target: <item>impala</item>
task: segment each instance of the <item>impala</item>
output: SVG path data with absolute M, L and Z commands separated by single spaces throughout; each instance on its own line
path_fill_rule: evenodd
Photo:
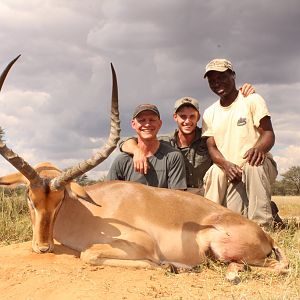
M 66 171 L 62 171 L 50 163 L 41 163 L 34 168 L 7 147 L 3 139 L 3 133 L 1 129 L 0 154 L 19 171 L 0 178 L 0 185 L 6 186 L 27 185 L 27 199 L 31 216 L 33 233 L 32 248 L 37 253 L 52 252 L 54 245 L 53 239 L 80 252 L 81 259 L 88 263 L 95 265 L 99 264 L 138 267 L 153 267 L 166 264 L 176 267 L 191 268 L 204 262 L 208 257 L 229 263 L 226 277 L 234 282 L 239 281 L 238 272 L 246 265 L 263 266 L 283 273 L 288 270 L 288 260 L 269 235 L 264 232 L 257 224 L 203 197 L 186 192 L 146 186 L 136 183 L 119 181 L 99 183 L 83 188 L 74 182 L 75 178 L 85 173 L 99 164 L 113 151 L 119 138 L 120 129 L 119 122 L 117 80 L 112 66 L 113 85 L 112 90 L 111 128 L 108 143 L 90 159 L 84 161 Z M 0 90 L 10 68 L 18 57 L 6 67 L 0 78 Z M 269 256 L 275 252 L 275 259 Z

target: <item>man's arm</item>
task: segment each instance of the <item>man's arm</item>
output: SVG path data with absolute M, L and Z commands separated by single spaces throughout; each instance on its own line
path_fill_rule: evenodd
M 141 152 L 139 147 L 138 146 L 137 139 L 133 137 L 128 137 L 130 138 L 122 139 L 118 144 L 120 151 L 124 152 L 130 155 L 132 155 L 133 159 L 134 169 L 135 171 L 145 175 L 148 173 L 149 167 L 150 167 L 146 156 Z M 162 141 L 170 143 L 170 136 L 168 135 L 164 135 L 157 138 L 161 141 Z
M 266 153 L 270 151 L 273 146 L 275 142 L 275 136 L 272 125 L 271 120 L 269 116 L 264 116 L 260 121 L 260 125 L 258 129 L 260 136 L 254 147 L 250 148 L 245 154 L 243 158 L 252 166 L 256 166 L 260 165 L 264 162 L 266 154 Z
M 134 168 L 135 171 L 146 175 L 148 171 L 149 167 L 148 163 L 147 158 L 142 152 L 138 146 L 138 144 L 135 138 L 131 138 L 126 140 L 123 144 L 120 144 L 120 148 L 122 151 L 127 153 L 133 156 L 133 160 Z
M 242 169 L 237 165 L 231 162 L 226 160 L 225 158 L 219 150 L 215 142 L 214 137 L 213 138 L 212 136 L 207 138 L 207 145 L 209 153 L 214 163 L 218 165 L 225 173 L 227 177 L 230 182 L 238 182 L 242 180 Z

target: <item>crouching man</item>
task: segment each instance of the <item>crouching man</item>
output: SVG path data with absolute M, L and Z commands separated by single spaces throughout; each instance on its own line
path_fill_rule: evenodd
M 272 126 L 270 114 L 263 98 L 257 94 L 252 94 L 245 98 L 236 88 L 235 81 L 235 73 L 231 62 L 225 59 L 215 59 L 207 64 L 204 77 L 208 79 L 208 83 L 212 91 L 219 96 L 219 100 L 206 109 L 203 116 L 203 136 L 207 137 L 207 144 L 210 155 L 214 163 L 205 176 L 205 197 L 221 204 L 236 212 L 242 214 L 267 229 L 273 225 L 273 220 L 271 206 L 271 185 L 275 180 L 277 173 L 276 163 L 269 152 L 274 145 L 275 137 Z

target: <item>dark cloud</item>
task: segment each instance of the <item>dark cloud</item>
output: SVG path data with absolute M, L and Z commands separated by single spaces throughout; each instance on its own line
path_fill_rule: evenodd
M 216 99 L 203 78 L 204 67 L 209 60 L 215 57 L 225 57 L 231 59 L 236 69 L 238 86 L 247 81 L 253 83 L 260 94 L 265 97 L 270 109 L 277 138 L 277 143 L 274 150 L 277 160 L 286 167 L 285 156 L 296 153 L 298 145 L 299 112 L 298 97 L 300 87 L 299 32 L 300 8 L 298 0 L 276 1 L 244 0 L 240 1 L 222 0 L 201 1 L 153 0 L 120 0 L 88 1 L 84 4 L 78 0 L 33 1 L 19 2 L 5 0 L 0 3 L 0 20 L 2 45 L 0 49 L 0 66 L 2 70 L 12 58 L 21 53 L 21 57 L 9 74 L 0 97 L 1 110 L 0 125 L 7 128 L 7 142 L 34 163 L 44 160 L 51 160 L 63 167 L 86 158 L 105 142 L 109 129 L 109 117 L 111 89 L 111 77 L 109 63 L 113 62 L 118 75 L 122 132 L 123 137 L 132 134 L 130 119 L 133 108 L 140 103 L 153 103 L 159 106 L 164 122 L 162 132 L 173 131 L 172 106 L 177 98 L 188 95 L 199 99 L 202 111 Z M 98 173 L 103 170 L 107 170 L 115 154 L 94 171 Z M 300 164 L 300 153 L 292 162 Z M 7 164 L 3 163 L 3 171 L 8 170 Z

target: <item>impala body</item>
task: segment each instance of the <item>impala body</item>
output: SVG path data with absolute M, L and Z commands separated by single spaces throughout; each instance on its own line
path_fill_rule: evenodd
M 146 186 L 138 183 L 114 181 L 95 184 L 84 188 L 76 184 L 73 180 L 99 164 L 113 151 L 119 138 L 120 129 L 118 112 L 116 76 L 113 69 L 113 77 L 111 131 L 107 144 L 91 158 L 66 171 L 61 171 L 50 163 L 41 163 L 34 168 L 8 148 L 0 135 L 0 154 L 17 168 L 18 172 L 0 178 L 0 185 L 13 186 L 24 183 L 28 186 L 27 197 L 31 215 L 33 232 L 32 247 L 36 253 L 52 252 L 54 246 L 53 239 L 81 253 L 81 258 L 88 263 L 96 265 L 100 264 L 141 267 L 150 267 L 168 264 L 176 267 L 191 268 L 205 261 L 208 257 L 229 263 L 227 278 L 234 281 L 238 279 L 237 272 L 246 264 L 266 267 L 284 273 L 288 268 L 288 260 L 269 235 L 264 232 L 257 224 L 203 197 L 186 192 Z M 1 76 L 0 81 L 0 89 L 7 74 L 15 60 L 10 63 Z M 277 259 L 269 258 L 273 250 Z

